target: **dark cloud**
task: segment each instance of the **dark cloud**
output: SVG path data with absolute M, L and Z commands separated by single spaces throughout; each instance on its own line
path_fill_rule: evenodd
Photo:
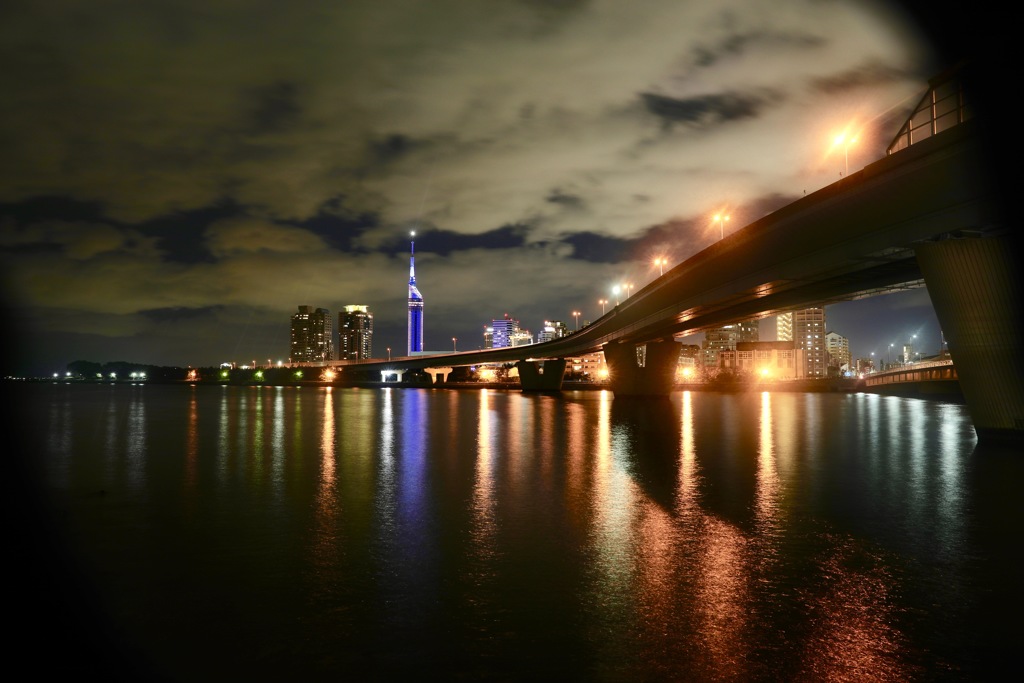
M 647 111 L 662 120 L 664 127 L 677 123 L 705 125 L 751 118 L 755 117 L 767 102 L 764 97 L 737 94 L 733 93 L 708 95 L 691 98 L 678 98 L 652 93 L 641 93 L 642 102 Z
M 384 165 L 392 163 L 404 157 L 419 145 L 408 136 L 398 133 L 393 133 L 383 137 L 370 140 L 368 144 L 372 163 Z
M 573 247 L 572 258 L 593 263 L 605 263 L 612 264 L 628 262 L 638 240 L 613 237 L 588 231 L 573 234 L 563 237 L 561 241 Z
M 306 229 L 320 237 L 328 245 L 340 251 L 355 253 L 366 253 L 366 250 L 357 244 L 357 239 L 368 231 L 379 225 L 379 218 L 376 214 L 363 212 L 353 213 L 346 210 L 343 197 L 335 197 L 322 205 L 317 214 L 306 220 L 287 224 Z
M 568 209 L 582 209 L 585 205 L 584 200 L 579 196 L 563 192 L 562 190 L 555 188 L 545 199 L 545 201 L 561 206 Z
M 909 75 L 906 70 L 876 61 L 871 61 L 855 68 L 812 80 L 811 87 L 814 91 L 824 94 L 833 94 L 846 92 L 852 89 L 898 82 L 907 79 Z
M 416 240 L 418 253 L 430 253 L 446 256 L 456 252 L 474 249 L 497 250 L 516 248 L 525 246 L 530 226 L 524 223 L 506 225 L 484 233 L 469 235 L 432 227 L 417 230 Z M 399 252 L 408 250 L 408 239 L 404 236 L 389 242 L 381 251 Z
M 701 68 L 710 68 L 725 59 L 734 58 L 749 52 L 763 50 L 769 48 L 776 49 L 780 47 L 805 49 L 823 46 L 826 42 L 822 37 L 804 32 L 777 32 L 751 32 L 731 34 L 711 47 L 702 45 L 694 49 L 692 59 L 694 64 Z
M 162 260 L 166 262 L 186 263 L 191 264 L 212 262 L 216 260 L 204 241 L 204 235 L 208 227 L 215 222 L 244 214 L 243 209 L 231 200 L 224 200 L 214 205 L 193 210 L 177 212 L 161 216 L 144 222 L 136 226 L 141 232 L 158 238 L 157 247 L 162 251 Z

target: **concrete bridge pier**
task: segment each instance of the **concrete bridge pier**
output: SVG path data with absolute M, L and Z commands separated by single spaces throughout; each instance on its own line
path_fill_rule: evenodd
M 1024 442 L 1024 355 L 1020 335 L 1024 325 L 1021 273 L 1014 257 L 1015 251 L 1008 237 L 967 237 L 923 243 L 915 248 L 916 256 L 959 379 L 960 386 L 980 441 L 1005 440 Z
M 519 361 L 515 364 L 519 374 L 522 391 L 556 392 L 560 391 L 566 365 L 566 359 L 552 359 L 543 361 Z
M 425 368 L 425 372 L 429 374 L 432 380 L 432 383 L 436 385 L 447 381 L 448 377 L 453 370 L 453 367 L 438 367 L 436 368 Z
M 388 377 L 392 375 L 397 375 L 397 382 L 401 382 L 406 371 L 405 369 L 390 369 L 381 371 L 381 382 L 388 382 Z
M 674 388 L 680 349 L 680 343 L 673 341 L 652 341 L 641 345 L 629 343 L 609 343 L 604 346 L 605 360 L 609 367 L 609 382 L 615 396 L 668 396 Z

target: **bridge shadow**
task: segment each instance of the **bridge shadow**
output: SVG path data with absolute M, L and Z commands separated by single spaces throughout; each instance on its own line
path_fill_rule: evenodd
M 676 406 L 669 397 L 615 397 L 612 402 L 610 410 L 610 425 L 613 446 L 627 472 L 654 502 L 670 513 L 675 509 L 676 503 L 681 422 Z

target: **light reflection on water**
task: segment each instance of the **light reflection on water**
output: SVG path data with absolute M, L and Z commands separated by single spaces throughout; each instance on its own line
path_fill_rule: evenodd
M 992 577 L 982 559 L 990 548 L 971 515 L 981 493 L 968 478 L 976 442 L 964 406 L 869 395 L 681 392 L 664 401 L 619 401 L 606 391 L 537 396 L 512 392 L 397 389 L 190 387 L 71 387 L 39 387 L 32 398 L 51 505 L 65 511 L 68 531 L 115 627 L 172 677 L 193 680 L 199 662 L 211 680 L 226 674 L 310 678 L 367 668 L 383 679 L 429 672 L 474 679 L 519 680 L 537 672 L 596 680 L 909 680 L 923 676 L 967 681 L 986 666 L 974 651 L 985 630 L 976 620 L 985 602 L 979 576 Z

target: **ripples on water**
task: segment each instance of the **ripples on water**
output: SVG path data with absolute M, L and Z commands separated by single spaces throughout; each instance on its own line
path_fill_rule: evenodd
M 609 392 L 565 392 L 561 397 L 478 390 L 43 385 L 22 391 L 31 418 L 26 450 L 77 584 L 66 590 L 117 673 L 139 669 L 175 680 L 449 680 L 740 681 L 757 680 L 856 681 L 977 680 L 995 671 L 1021 632 L 1004 620 L 1021 612 L 1015 573 L 1019 546 L 1021 453 L 980 452 L 964 405 L 862 394 L 678 393 L 663 401 L 616 400 Z

